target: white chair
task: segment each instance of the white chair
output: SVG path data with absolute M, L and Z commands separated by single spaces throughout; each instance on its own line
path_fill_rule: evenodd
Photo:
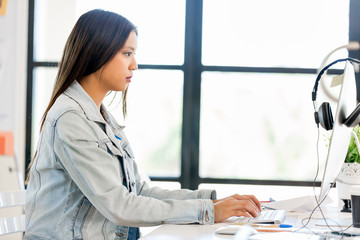
M 6 217 L 0 218 L 0 237 L 9 234 L 20 232 L 25 232 L 25 217 L 23 209 L 21 209 L 21 214 L 16 216 Z M 17 191 L 0 192 L 0 210 L 7 208 L 17 207 L 18 206 L 22 206 L 22 208 L 25 204 L 25 197 L 26 191 L 24 190 L 15 190 Z

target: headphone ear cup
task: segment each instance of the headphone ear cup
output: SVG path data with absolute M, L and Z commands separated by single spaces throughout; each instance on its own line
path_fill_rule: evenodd
M 319 122 L 323 128 L 327 130 L 331 130 L 333 127 L 334 122 L 330 105 L 328 102 L 325 102 L 321 104 L 319 108 L 318 113 Z
M 354 127 L 360 123 L 360 102 L 355 109 L 345 120 L 344 124 L 348 127 Z

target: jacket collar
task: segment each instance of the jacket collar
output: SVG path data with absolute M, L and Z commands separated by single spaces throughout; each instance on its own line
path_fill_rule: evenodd
M 82 87 L 76 80 L 65 90 L 64 94 L 66 95 L 78 103 L 83 110 L 87 118 L 90 120 L 103 123 L 105 124 L 105 121 L 102 116 L 97 106 L 93 100 Z
M 102 103 L 100 107 L 100 111 L 106 122 L 114 129 L 122 129 L 125 127 L 120 125 L 119 125 L 116 120 L 112 115 L 105 107 L 103 103 Z

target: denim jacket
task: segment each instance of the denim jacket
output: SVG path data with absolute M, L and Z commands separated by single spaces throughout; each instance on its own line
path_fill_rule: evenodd
M 30 181 L 27 188 L 25 213 L 26 217 L 26 228 L 25 239 L 59 239 L 63 240 L 72 239 L 115 239 L 126 240 L 129 227 L 149 226 L 163 224 L 185 224 L 189 223 L 210 224 L 214 223 L 214 209 L 212 200 L 216 194 L 214 190 L 164 190 L 157 187 L 151 187 L 140 178 L 131 148 L 122 128 L 102 104 L 100 110 L 78 82 L 75 82 L 58 98 L 48 113 L 41 132 L 37 149 L 37 154 L 31 169 Z M 122 185 L 125 178 L 126 186 Z

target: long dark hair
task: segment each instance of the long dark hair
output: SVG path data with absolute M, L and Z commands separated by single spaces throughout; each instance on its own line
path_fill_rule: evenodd
M 115 56 L 118 51 L 123 47 L 130 33 L 133 31 L 137 34 L 137 29 L 131 22 L 122 16 L 113 12 L 96 9 L 83 14 L 78 20 L 69 36 L 64 49 L 62 58 L 59 67 L 55 83 L 50 101 L 43 115 L 41 125 L 40 132 L 44 124 L 48 112 L 58 98 L 73 82 L 97 71 Z M 123 111 L 124 117 L 126 114 L 126 102 L 127 88 L 122 94 Z M 30 170 L 37 153 L 36 152 L 29 166 L 28 170 Z M 30 174 L 28 172 L 26 183 L 28 183 Z

